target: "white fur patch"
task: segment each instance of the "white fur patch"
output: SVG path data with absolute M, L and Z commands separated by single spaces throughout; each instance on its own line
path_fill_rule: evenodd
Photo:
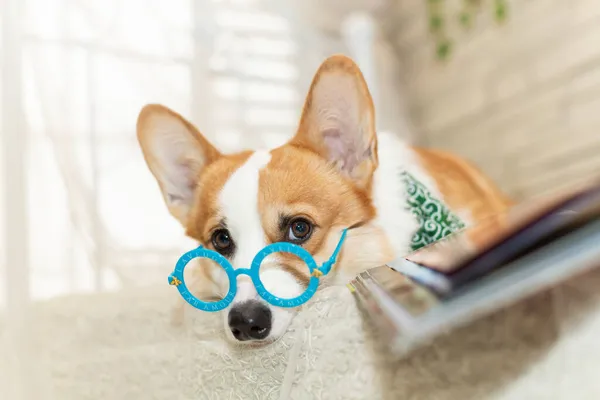
M 239 169 L 235 171 L 225 184 L 219 196 L 219 201 L 222 215 L 226 220 L 228 229 L 236 245 L 236 251 L 231 262 L 234 268 L 249 268 L 256 254 L 266 246 L 264 230 L 262 226 L 258 207 L 259 187 L 259 172 L 271 161 L 271 154 L 267 151 L 261 150 L 255 152 Z M 294 297 L 302 293 L 302 286 L 288 273 L 275 267 L 274 269 L 268 268 L 261 268 L 261 280 L 267 289 L 272 289 L 276 295 L 286 298 Z M 271 333 L 267 339 L 280 337 L 285 331 L 293 316 L 293 311 L 276 307 L 268 304 L 272 314 L 272 322 Z M 231 305 L 251 299 L 260 299 L 254 286 L 246 276 L 241 276 L 237 283 L 238 291 Z M 225 325 L 227 325 L 228 312 L 224 312 Z M 272 263 L 275 259 L 269 258 L 268 262 Z M 226 329 L 229 336 L 233 338 L 230 331 Z
M 400 173 L 409 169 L 409 165 L 414 163 L 413 157 L 409 149 L 401 140 L 391 133 L 382 132 L 378 134 L 378 149 L 379 165 L 374 176 L 373 198 L 375 207 L 377 211 L 376 222 L 384 231 L 397 258 L 411 251 L 412 236 L 418 228 L 418 222 L 411 212 L 407 208 L 406 188 Z
M 378 135 L 378 152 L 380 164 L 375 173 L 374 180 L 374 202 L 377 212 L 376 221 L 385 232 L 395 253 L 395 257 L 401 257 L 411 252 L 411 243 L 414 232 L 419 228 L 417 220 L 406 207 L 407 203 L 406 185 L 400 175 L 404 171 L 408 172 L 424 185 L 434 196 L 443 201 L 443 197 L 432 178 L 418 162 L 416 154 L 399 138 L 391 133 L 381 131 Z M 468 221 L 465 215 L 459 215 L 462 219 Z
M 236 251 L 231 264 L 236 268 L 249 268 L 254 256 L 266 245 L 258 207 L 259 179 L 259 171 L 269 163 L 271 156 L 268 151 L 258 150 L 240 168 L 235 171 L 225 184 L 219 196 L 219 202 L 222 215 L 225 219 L 229 231 L 236 245 Z

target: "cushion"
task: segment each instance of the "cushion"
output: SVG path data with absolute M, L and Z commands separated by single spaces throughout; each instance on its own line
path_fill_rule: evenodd
M 229 344 L 223 338 L 223 316 L 188 308 L 183 326 L 173 326 L 169 321 L 176 290 L 165 285 L 102 294 L 74 295 L 34 304 L 29 320 L 27 348 L 31 357 L 25 378 L 28 388 L 38 390 L 39 399 L 284 399 L 481 399 L 565 398 L 600 399 L 600 382 L 597 378 L 597 361 L 600 356 L 600 272 L 595 272 L 441 337 L 403 359 L 393 358 L 358 310 L 354 299 L 346 287 L 331 287 L 321 290 L 303 307 L 282 339 L 266 347 L 244 348 Z M 15 380 L 17 360 L 24 361 L 4 321 L 0 328 L 0 376 Z M 6 385 L 0 383 L 0 398 L 6 398 L 1 392 Z

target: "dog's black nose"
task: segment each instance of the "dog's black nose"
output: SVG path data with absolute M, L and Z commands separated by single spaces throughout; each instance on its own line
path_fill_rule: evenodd
M 234 305 L 229 312 L 228 317 L 228 324 L 235 338 L 240 341 L 244 341 L 253 339 L 258 340 L 264 339 L 269 335 L 271 328 L 271 320 L 272 316 L 269 308 L 258 300 L 250 300 L 239 304 Z

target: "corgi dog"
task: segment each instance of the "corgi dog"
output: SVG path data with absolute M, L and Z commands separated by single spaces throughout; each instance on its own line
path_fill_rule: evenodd
M 348 234 L 333 268 L 320 285 L 345 284 L 360 272 L 408 254 L 411 249 L 411 240 L 419 225 L 415 216 L 406 206 L 406 187 L 399 176 L 408 171 L 468 224 L 503 211 L 510 203 L 493 183 L 467 162 L 445 152 L 409 146 L 393 134 L 376 133 L 373 103 L 365 80 L 357 65 L 347 56 L 335 55 L 326 59 L 318 69 L 310 87 L 296 132 L 287 143 L 277 148 L 249 150 L 231 154 L 223 154 L 205 138 L 197 128 L 179 114 L 161 105 L 149 104 L 141 110 L 137 123 L 137 137 L 149 169 L 157 181 L 169 211 L 181 223 L 187 235 L 201 245 L 225 256 L 234 268 L 248 268 L 256 254 L 268 244 L 276 242 L 291 242 L 306 249 L 320 265 L 331 256 L 344 228 L 355 226 Z M 263 301 L 248 276 L 239 276 L 237 293 L 231 304 L 222 311 L 226 336 L 231 342 L 268 343 L 283 336 L 296 312 L 295 308 L 280 308 Z M 298 259 L 277 254 L 260 271 L 261 280 L 269 291 L 285 299 L 303 294 L 311 274 L 306 265 Z M 186 280 L 188 289 L 201 299 L 223 296 L 229 288 L 229 278 L 218 265 L 204 259 L 195 263 Z M 181 303 L 176 312 L 182 313 L 184 300 L 180 298 Z

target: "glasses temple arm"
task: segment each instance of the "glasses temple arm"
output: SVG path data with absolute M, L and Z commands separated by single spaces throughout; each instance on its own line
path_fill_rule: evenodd
M 326 261 L 319 267 L 317 269 L 324 275 L 328 274 L 335 263 L 338 255 L 341 249 L 343 243 L 346 237 L 347 231 L 349 229 L 344 229 L 342 233 L 341 237 L 335 249 L 330 258 Z

